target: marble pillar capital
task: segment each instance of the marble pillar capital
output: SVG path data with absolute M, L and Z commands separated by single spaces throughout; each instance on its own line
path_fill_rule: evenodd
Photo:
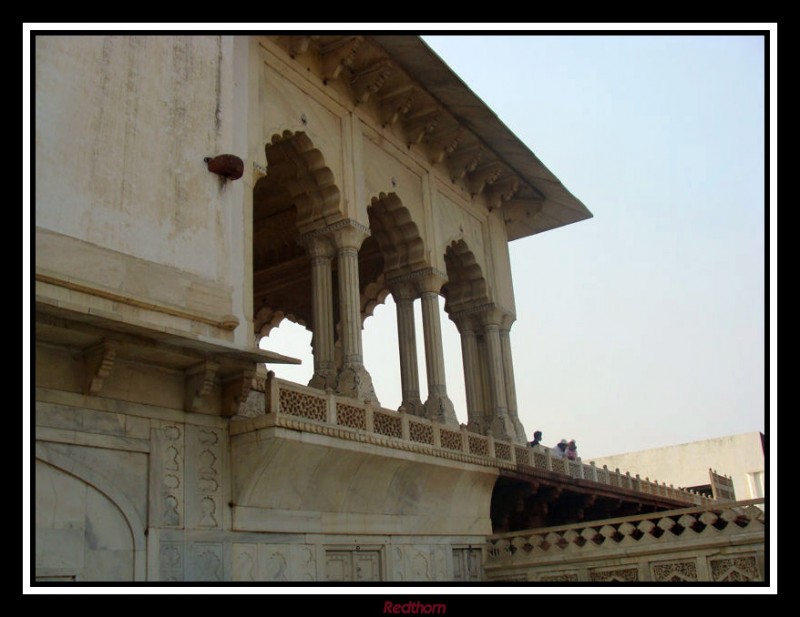
M 332 225 L 327 228 L 331 241 L 337 250 L 350 249 L 359 250 L 365 239 L 371 235 L 370 230 L 362 224 L 350 219 L 345 219 Z
M 501 334 L 508 334 L 516 320 L 516 316 L 510 313 L 504 311 L 504 314 L 500 326 Z
M 452 313 L 447 316 L 453 321 L 459 332 L 462 336 L 477 333 L 480 329 L 481 324 L 476 314 L 462 312 L 457 313 Z
M 335 254 L 335 250 L 333 245 L 327 236 L 315 233 L 311 233 L 298 237 L 297 243 L 304 247 L 307 253 L 312 259 L 321 258 L 332 258 Z
M 420 295 L 430 293 L 440 294 L 442 287 L 448 280 L 446 274 L 434 268 L 428 268 L 417 272 L 416 271 L 414 280 Z
M 485 329 L 496 328 L 499 330 L 503 322 L 504 314 L 501 310 L 492 305 L 484 308 L 480 313 L 480 320 Z
M 415 300 L 419 295 L 416 285 L 410 280 L 401 279 L 394 281 L 389 281 L 388 284 L 393 297 L 396 303 Z

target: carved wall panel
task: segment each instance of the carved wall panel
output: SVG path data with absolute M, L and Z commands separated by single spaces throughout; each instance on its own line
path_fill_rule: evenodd
M 186 475 L 187 485 L 185 493 L 186 507 L 186 528 L 221 528 L 223 524 L 223 516 L 225 504 L 223 497 L 224 458 L 223 439 L 224 433 L 219 429 L 187 425 L 185 429 L 186 433 Z
M 225 580 L 223 543 L 215 543 L 197 542 L 189 545 L 188 550 L 189 558 L 186 564 L 186 580 L 193 581 L 205 581 L 212 582 Z
M 159 548 L 159 579 L 162 581 L 175 582 L 184 580 L 184 542 L 161 542 Z
M 579 576 L 577 571 L 563 571 L 550 574 L 541 575 L 538 581 L 545 582 L 575 582 L 579 581 Z
M 234 543 L 232 546 L 232 577 L 234 582 L 246 582 L 257 581 L 257 544 Z
M 710 569 L 713 581 L 725 582 L 756 581 L 762 580 L 758 567 L 757 561 L 755 555 L 744 555 L 740 556 L 733 556 L 709 560 Z
M 589 580 L 593 582 L 634 582 L 639 580 L 639 575 L 638 568 L 634 567 L 629 567 L 625 568 L 597 568 L 589 570 Z
M 152 498 L 150 502 L 150 514 L 149 519 L 152 527 L 169 528 L 181 528 L 184 524 L 184 425 L 177 423 L 162 422 L 153 420 L 151 432 L 151 478 Z

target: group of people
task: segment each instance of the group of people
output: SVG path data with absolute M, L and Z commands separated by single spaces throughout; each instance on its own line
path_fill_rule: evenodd
M 551 448 L 551 456 L 557 458 L 566 458 L 569 460 L 577 460 L 578 456 L 576 443 L 574 439 L 567 441 L 566 439 L 562 439 L 555 447 Z M 542 432 L 537 430 L 533 435 L 533 441 L 529 442 L 530 447 L 534 447 L 541 444 Z

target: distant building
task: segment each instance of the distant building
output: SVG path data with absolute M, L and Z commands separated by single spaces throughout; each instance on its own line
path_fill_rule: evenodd
M 606 465 L 609 469 L 634 470 L 641 476 L 683 488 L 690 488 L 701 491 L 710 490 L 709 470 L 732 477 L 736 498 L 741 500 L 765 497 L 764 433 L 752 432 L 688 443 L 602 457 L 593 459 L 598 468 Z

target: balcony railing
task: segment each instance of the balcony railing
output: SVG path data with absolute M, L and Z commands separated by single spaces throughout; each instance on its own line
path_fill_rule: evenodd
M 248 417 L 238 417 L 231 425 L 231 435 L 273 426 L 278 426 L 325 434 L 356 441 L 367 441 L 389 447 L 426 453 L 434 456 L 524 472 L 539 469 L 566 475 L 570 477 L 697 505 L 714 502 L 710 498 L 696 492 L 672 487 L 615 470 L 584 463 L 580 458 L 574 461 L 552 456 L 551 449 L 543 446 L 532 447 L 470 432 L 464 424 L 457 428 L 406 413 L 380 408 L 351 399 L 275 378 L 271 375 L 256 380 L 256 386 L 250 396 L 263 397 L 263 408 L 259 400 L 249 407 L 251 411 Z
M 737 502 L 715 502 L 702 506 L 561 526 L 498 534 L 489 536 L 484 567 L 489 580 L 595 581 L 628 580 L 625 576 L 633 575 L 632 580 L 692 581 L 701 580 L 763 580 L 763 564 L 765 517 L 762 499 Z

